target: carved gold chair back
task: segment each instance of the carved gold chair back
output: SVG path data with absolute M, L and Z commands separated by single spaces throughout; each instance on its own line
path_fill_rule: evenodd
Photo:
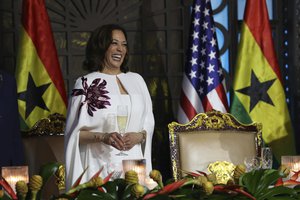
M 176 181 L 184 176 L 184 171 L 194 172 L 198 171 L 208 172 L 207 168 L 209 164 L 219 161 L 224 161 L 232 163 L 235 165 L 243 163 L 246 157 L 260 157 L 262 142 L 262 137 L 261 133 L 262 127 L 261 123 L 243 124 L 241 123 L 229 113 L 223 113 L 214 110 L 206 113 L 198 113 L 188 124 L 182 124 L 175 122 L 173 122 L 168 125 L 169 132 L 170 148 L 173 177 Z

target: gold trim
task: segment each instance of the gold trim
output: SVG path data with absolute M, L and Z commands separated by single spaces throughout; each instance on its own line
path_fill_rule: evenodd
M 184 132 L 188 132 L 198 130 L 231 130 L 246 131 L 250 131 L 257 132 L 256 141 L 256 148 L 257 156 L 260 157 L 261 149 L 263 143 L 262 136 L 262 124 L 258 123 L 244 124 L 239 122 L 234 116 L 229 113 L 222 113 L 219 111 L 213 110 L 206 113 L 200 113 L 195 116 L 191 121 L 185 124 L 181 124 L 177 122 L 172 122 L 168 124 L 170 145 L 171 160 L 173 172 L 173 177 L 175 181 L 181 178 L 180 168 L 179 161 L 180 157 L 180 153 L 178 150 L 178 133 L 184 134 Z
M 233 163 L 225 161 L 217 161 L 213 163 L 210 163 L 208 166 L 208 171 L 213 174 L 215 174 L 216 178 L 216 183 L 219 184 L 227 184 L 227 182 L 231 179 L 232 179 L 234 171 L 236 166 Z
M 49 135 L 47 136 L 56 135 L 64 135 L 65 123 L 65 118 L 62 114 L 56 113 L 52 114 L 50 114 L 47 118 L 43 118 L 36 122 L 32 127 L 32 128 L 27 131 L 25 131 L 23 132 L 25 136 L 36 136 Z
M 57 186 L 59 191 L 64 190 L 65 190 L 65 166 L 63 165 L 59 165 L 59 166 L 55 173 L 56 183 Z

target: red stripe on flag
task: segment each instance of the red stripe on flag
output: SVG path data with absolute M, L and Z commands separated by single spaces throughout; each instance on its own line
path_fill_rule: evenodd
M 67 100 L 63 78 L 60 67 L 58 59 L 57 52 L 54 41 L 48 15 L 46 9 L 44 0 L 24 0 L 23 2 L 22 23 L 27 33 L 31 38 L 36 48 L 38 54 L 52 81 L 56 87 L 65 103 L 67 106 Z
M 189 120 L 191 120 L 197 113 L 194 107 L 190 102 L 188 98 L 186 96 L 183 90 L 181 92 L 180 104 L 182 108 L 182 109 L 185 113 Z
M 204 110 L 204 112 L 211 111 L 213 108 L 209 101 L 207 96 L 206 96 L 202 99 L 202 103 Z
M 247 1 L 246 6 L 245 14 L 245 18 L 244 20 L 254 37 L 257 43 L 260 47 L 265 57 L 268 61 L 274 71 L 281 82 L 282 84 L 282 79 L 275 51 L 272 40 L 273 39 L 268 36 L 272 35 L 269 20 L 267 8 L 265 0 L 250 0 L 252 1 Z M 253 13 L 257 13 L 254 16 Z

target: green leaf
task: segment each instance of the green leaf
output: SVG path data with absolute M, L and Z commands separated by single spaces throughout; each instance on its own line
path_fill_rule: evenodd
M 124 179 L 115 179 L 117 180 L 107 182 L 107 183 L 102 186 L 106 191 L 108 193 L 115 199 L 125 200 L 130 198 L 131 196 L 131 185 L 127 185 Z
M 257 170 L 254 170 L 250 172 L 243 175 L 240 179 L 240 185 L 246 188 L 253 196 L 258 197 L 263 193 L 265 193 L 268 189 L 271 186 L 277 181 L 280 176 L 279 172 L 277 170 L 269 169 L 267 170 L 261 169 Z
M 106 192 L 110 194 L 110 195 L 116 199 L 118 195 L 117 192 L 118 187 L 117 189 L 117 184 L 116 182 L 112 182 L 110 181 L 108 182 L 101 187 L 105 188 Z
M 261 178 L 259 182 L 260 184 L 258 186 L 257 190 L 255 194 L 260 194 L 265 192 L 271 186 L 275 184 L 278 179 L 279 178 L 281 177 L 278 171 L 276 170 L 264 170 L 263 176 Z
M 131 188 L 132 190 L 133 185 L 127 185 L 124 189 L 121 195 L 120 196 L 122 200 L 132 199 L 131 192 Z
M 83 190 L 79 193 L 79 194 L 77 198 L 77 200 L 115 200 L 115 199 L 111 194 L 107 193 L 101 192 L 95 189 L 85 189 Z
M 166 195 L 158 195 L 150 199 L 153 200 L 172 200 L 172 198 L 171 198 Z
M 42 166 L 41 166 L 39 174 L 43 179 L 43 185 L 48 181 L 50 177 L 54 175 L 58 168 L 61 164 L 56 162 L 50 162 L 52 163 L 48 163 Z
M 51 162 L 49 163 L 48 163 L 44 165 L 42 165 L 40 169 L 39 174 L 43 179 L 43 184 L 41 190 L 38 192 L 37 197 L 39 200 L 42 195 L 43 188 L 45 184 L 49 179 L 51 177 L 54 175 L 58 168 L 61 164 L 56 162 Z
M 12 198 L 10 198 L 10 196 L 5 192 L 3 197 L 1 198 L 0 199 L 1 200 L 12 200 Z
M 51 196 L 49 200 L 56 200 L 60 199 L 69 200 L 73 200 L 77 197 L 72 197 L 68 195 L 64 194 L 61 194 L 57 196 Z M 28 198 L 26 198 L 26 200 L 31 200 Z
M 257 200 L 272 199 L 277 198 L 275 197 L 285 198 L 289 197 L 291 199 L 297 199 L 292 197 L 296 197 L 297 193 L 294 189 L 282 186 L 279 186 L 277 187 L 270 188 L 257 198 Z
M 263 171 L 261 170 L 253 170 L 253 171 L 246 173 L 240 177 L 240 185 L 245 187 L 251 194 L 254 194 L 257 188 L 257 186 L 259 183 L 259 181 L 263 173 Z

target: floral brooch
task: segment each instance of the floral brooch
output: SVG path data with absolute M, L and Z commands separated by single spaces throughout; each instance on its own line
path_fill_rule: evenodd
M 86 99 L 82 102 L 81 102 L 79 110 L 86 103 L 88 108 L 87 111 L 90 116 L 93 116 L 93 112 L 97 109 L 101 109 L 106 108 L 106 107 L 111 105 L 109 101 L 110 97 L 106 94 L 109 93 L 106 89 L 107 82 L 103 79 L 101 82 L 101 78 L 94 79 L 90 85 L 90 87 L 87 83 L 87 78 L 83 77 L 81 78 L 82 82 L 83 89 L 73 89 L 71 95 L 74 96 L 84 95 Z

